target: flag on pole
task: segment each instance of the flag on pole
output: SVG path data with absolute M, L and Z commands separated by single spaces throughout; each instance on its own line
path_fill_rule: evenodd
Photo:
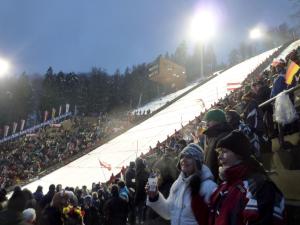
M 4 128 L 4 136 L 5 138 L 8 134 L 9 130 L 9 126 L 7 125 L 5 125 Z
M 48 117 L 48 113 L 47 109 L 44 113 L 44 122 L 47 121 Z
M 18 125 L 15 121 L 13 124 L 13 128 L 12 133 L 14 134 L 16 132 L 17 126 Z
M 68 113 L 69 111 L 69 109 L 70 105 L 68 104 L 66 104 L 66 111 L 64 112 Z
M 292 82 L 295 75 L 298 71 L 300 67 L 296 63 L 291 60 L 289 60 L 288 70 L 287 71 L 285 76 L 285 80 L 286 84 L 290 85 Z
M 76 116 L 78 112 L 77 107 L 77 105 L 75 105 L 74 112 L 75 117 Z
M 22 120 L 21 121 L 20 131 L 23 131 L 25 124 L 25 120 L 24 119 Z
M 233 91 L 241 87 L 241 82 L 230 82 L 232 83 L 227 83 L 227 91 Z
M 52 113 L 51 117 L 52 119 L 55 118 L 56 110 L 55 108 L 52 108 Z
M 60 104 L 59 109 L 58 116 L 60 116 L 62 111 L 62 106 Z
M 112 168 L 111 169 L 111 164 L 109 164 L 105 162 L 99 160 L 100 166 L 103 168 L 105 168 L 109 170 L 109 172 Z

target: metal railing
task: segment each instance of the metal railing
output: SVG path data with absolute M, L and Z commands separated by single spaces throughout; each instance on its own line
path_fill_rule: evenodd
M 276 100 L 276 98 L 280 95 L 277 95 L 268 100 L 264 102 L 259 105 L 260 108 L 269 104 Z M 282 92 L 280 93 L 283 93 L 288 94 L 297 90 L 300 89 L 300 84 L 298 84 L 298 85 L 294 87 L 287 90 L 285 90 Z

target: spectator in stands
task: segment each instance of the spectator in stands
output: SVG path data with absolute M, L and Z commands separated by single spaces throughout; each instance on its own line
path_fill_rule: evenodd
M 268 86 L 267 81 L 261 81 L 263 80 L 253 83 L 253 90 L 255 94 L 255 99 L 258 105 L 259 105 L 265 102 L 270 99 L 271 90 L 270 89 Z M 271 137 L 272 136 L 274 131 L 273 128 L 274 127 L 273 120 L 272 115 L 273 117 L 273 109 L 271 104 L 268 104 L 260 108 L 262 109 L 263 117 L 263 122 L 265 131 L 265 135 L 266 133 L 268 137 Z
M 24 210 L 22 214 L 23 214 L 23 219 L 26 223 L 31 224 L 35 224 L 36 222 L 36 213 L 35 209 L 31 208 L 28 208 Z
M 204 118 L 206 122 L 207 128 L 203 133 L 205 135 L 204 152 L 204 163 L 209 167 L 215 178 L 216 179 L 218 179 L 218 165 L 217 154 L 215 150 L 216 148 L 217 143 L 221 138 L 225 136 L 232 130 L 231 128 L 226 121 L 225 112 L 219 109 L 212 109 L 207 112 Z
M 131 188 L 135 189 L 135 162 L 130 162 L 129 167 L 126 172 L 125 175 L 125 181 L 126 185 L 129 189 Z
M 128 203 L 119 196 L 119 190 L 117 185 L 112 185 L 111 190 L 112 197 L 110 198 L 105 202 L 103 212 L 104 210 L 105 224 L 108 225 L 126 225 L 127 216 L 128 212 Z
M 136 184 L 136 188 L 135 192 L 134 203 L 137 208 L 137 215 L 139 224 L 141 224 L 145 219 L 145 206 L 146 196 L 145 187 L 148 180 L 149 174 L 149 172 L 146 167 L 144 159 L 138 158 L 136 160 L 136 178 L 135 176 Z
M 129 209 L 128 220 L 130 225 L 134 225 L 135 223 L 135 215 L 136 217 L 134 202 L 133 196 L 135 195 L 135 188 L 136 184 L 135 179 L 136 174 L 135 167 L 135 162 L 131 161 L 133 162 L 130 162 L 129 167 L 126 172 L 125 175 L 125 181 L 126 185 L 129 190 L 130 194 L 129 197 Z
M 154 163 L 153 170 L 157 173 L 158 177 L 158 191 L 167 199 L 169 195 L 170 189 L 172 185 L 178 176 L 178 171 L 175 158 L 170 156 L 169 154 L 165 154 Z M 146 212 L 146 219 L 145 224 L 148 225 L 169 225 L 170 221 L 166 220 L 161 217 L 153 210 L 149 207 L 147 207 Z
M 69 198 L 67 194 L 63 191 L 62 192 L 58 192 L 54 195 L 50 205 L 46 206 L 43 212 L 41 220 L 41 224 L 46 225 L 63 225 L 63 217 L 64 219 L 63 212 L 63 208 L 67 206 L 68 206 L 69 200 Z
M 69 205 L 63 209 L 63 224 L 66 225 L 85 225 L 84 222 L 84 213 L 81 209 L 81 208 Z
M 271 92 L 271 98 L 274 97 L 280 93 L 287 88 L 287 86 L 285 82 L 285 74 L 286 72 L 285 67 L 285 63 L 284 61 L 280 61 L 275 67 L 276 73 L 276 77 L 273 83 L 272 89 Z
M 42 209 L 43 209 L 48 205 L 50 204 L 55 193 L 55 186 L 56 185 L 52 184 L 49 186 L 49 190 L 48 192 L 43 198 L 40 203 L 41 210 Z
M 129 202 L 129 191 L 124 181 L 120 180 L 118 183 L 119 190 L 119 194 L 121 198 L 122 198 L 127 202 Z
M 89 195 L 89 190 L 88 190 L 86 185 L 83 185 L 82 188 L 82 196 L 84 197 L 88 195 Z
M 44 196 L 43 191 L 43 187 L 39 185 L 33 195 L 35 199 L 37 202 L 38 203 L 40 203 Z
M 100 216 L 99 210 L 93 205 L 93 201 L 92 196 L 88 195 L 84 197 L 84 204 L 83 209 L 85 213 L 84 214 L 84 224 L 87 225 L 99 225 L 101 221 Z
M 211 195 L 210 225 L 251 224 L 283 224 L 284 204 L 284 200 L 282 195 L 273 182 L 268 179 L 262 166 L 251 156 L 250 143 L 246 137 L 242 132 L 235 130 L 220 140 L 217 145 L 217 151 L 219 155 L 220 171 L 220 177 L 223 181 L 216 191 Z
M 211 194 L 216 187 L 215 183 L 213 180 L 213 176 L 208 167 L 203 164 L 204 156 L 202 149 L 197 144 L 190 144 L 184 148 L 180 154 L 179 159 L 178 168 L 181 172 L 178 178 L 172 185 L 170 192 L 170 194 L 167 199 L 158 191 L 149 191 L 149 186 L 146 186 L 146 190 L 148 194 L 147 204 L 166 220 L 171 220 L 171 224 L 188 225 L 207 224 L 208 216 L 208 204 Z
M 26 203 L 25 208 L 32 208 L 37 209 L 37 204 L 36 200 L 35 200 L 33 195 L 31 191 L 25 188 L 24 190 L 23 188 L 23 194 L 24 194 L 26 199 Z
M 25 208 L 26 202 L 26 198 L 23 192 L 20 187 L 16 187 L 11 197 L 8 201 L 7 208 L 1 211 L 0 214 L 0 224 L 3 225 L 28 225 L 28 223 L 24 222 L 23 218 L 22 213 Z
M 257 81 L 252 83 L 252 91 L 254 92 L 255 96 L 256 97 L 254 97 L 258 105 L 266 101 L 270 98 L 270 94 L 271 90 L 270 89 L 264 81 L 260 80 Z
M 225 114 L 226 120 L 229 125 L 230 127 L 231 125 L 232 130 L 235 130 L 240 128 L 241 120 L 241 118 L 237 111 L 233 110 L 229 110 L 225 112 Z
M 264 134 L 263 119 L 263 113 L 261 109 L 259 108 L 257 103 L 255 100 L 255 95 L 253 92 L 249 92 L 244 95 L 243 94 L 242 100 L 244 103 L 243 112 L 242 116 L 245 123 L 246 124 L 251 128 L 252 132 L 255 132 L 258 136 L 262 136 Z
M 56 192 L 58 192 L 62 191 L 62 185 L 61 184 L 57 184 L 56 187 Z

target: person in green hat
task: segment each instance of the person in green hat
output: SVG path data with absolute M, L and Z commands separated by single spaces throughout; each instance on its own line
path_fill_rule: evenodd
M 218 141 L 232 131 L 232 129 L 226 121 L 226 119 L 224 111 L 220 109 L 211 109 L 205 114 L 204 119 L 206 123 L 207 129 L 202 133 L 205 135 L 204 148 L 204 163 L 209 167 L 213 174 L 216 180 L 217 180 L 219 176 L 218 167 L 218 156 L 216 151 L 215 151 Z

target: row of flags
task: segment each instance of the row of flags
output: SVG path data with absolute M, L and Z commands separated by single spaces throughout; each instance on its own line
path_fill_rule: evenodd
M 17 131 L 18 126 L 19 124 L 19 129 L 18 132 L 20 132 L 24 130 L 26 121 L 23 118 L 20 122 L 20 126 L 19 123 L 17 122 L 13 122 L 13 124 L 11 126 L 7 125 L 4 126 L 3 133 L 3 137 L 5 138 L 10 134 L 12 135 L 16 133 Z M 45 122 L 49 120 L 49 119 L 54 119 L 57 115 L 58 117 L 62 115 L 62 106 L 60 106 L 58 112 L 59 113 L 57 113 L 55 108 L 52 108 L 51 117 L 52 118 L 49 118 L 50 113 L 46 110 L 44 113 L 43 123 L 44 122 Z M 70 109 L 70 104 L 66 104 L 65 109 L 65 114 L 69 113 Z M 75 112 L 77 112 L 77 108 L 75 105 Z
M 44 118 L 43 122 L 46 122 L 49 118 L 49 111 L 46 110 L 44 113 Z M 56 110 L 55 108 L 52 108 L 51 117 L 52 119 L 56 117 Z M 65 113 L 68 113 L 70 108 L 70 105 L 68 104 L 66 104 L 65 111 Z M 58 111 L 58 115 L 57 116 L 60 116 L 62 113 L 62 106 L 60 106 Z M 76 106 L 75 107 L 76 109 Z
M 4 128 L 3 136 L 6 137 L 7 137 L 10 130 L 10 126 L 9 125 L 5 125 Z M 15 134 L 17 130 L 18 124 L 19 123 L 15 122 L 12 125 L 12 132 L 10 133 Z M 24 129 L 25 124 L 25 120 L 23 118 L 20 122 L 20 130 L 18 131 L 23 131 Z

